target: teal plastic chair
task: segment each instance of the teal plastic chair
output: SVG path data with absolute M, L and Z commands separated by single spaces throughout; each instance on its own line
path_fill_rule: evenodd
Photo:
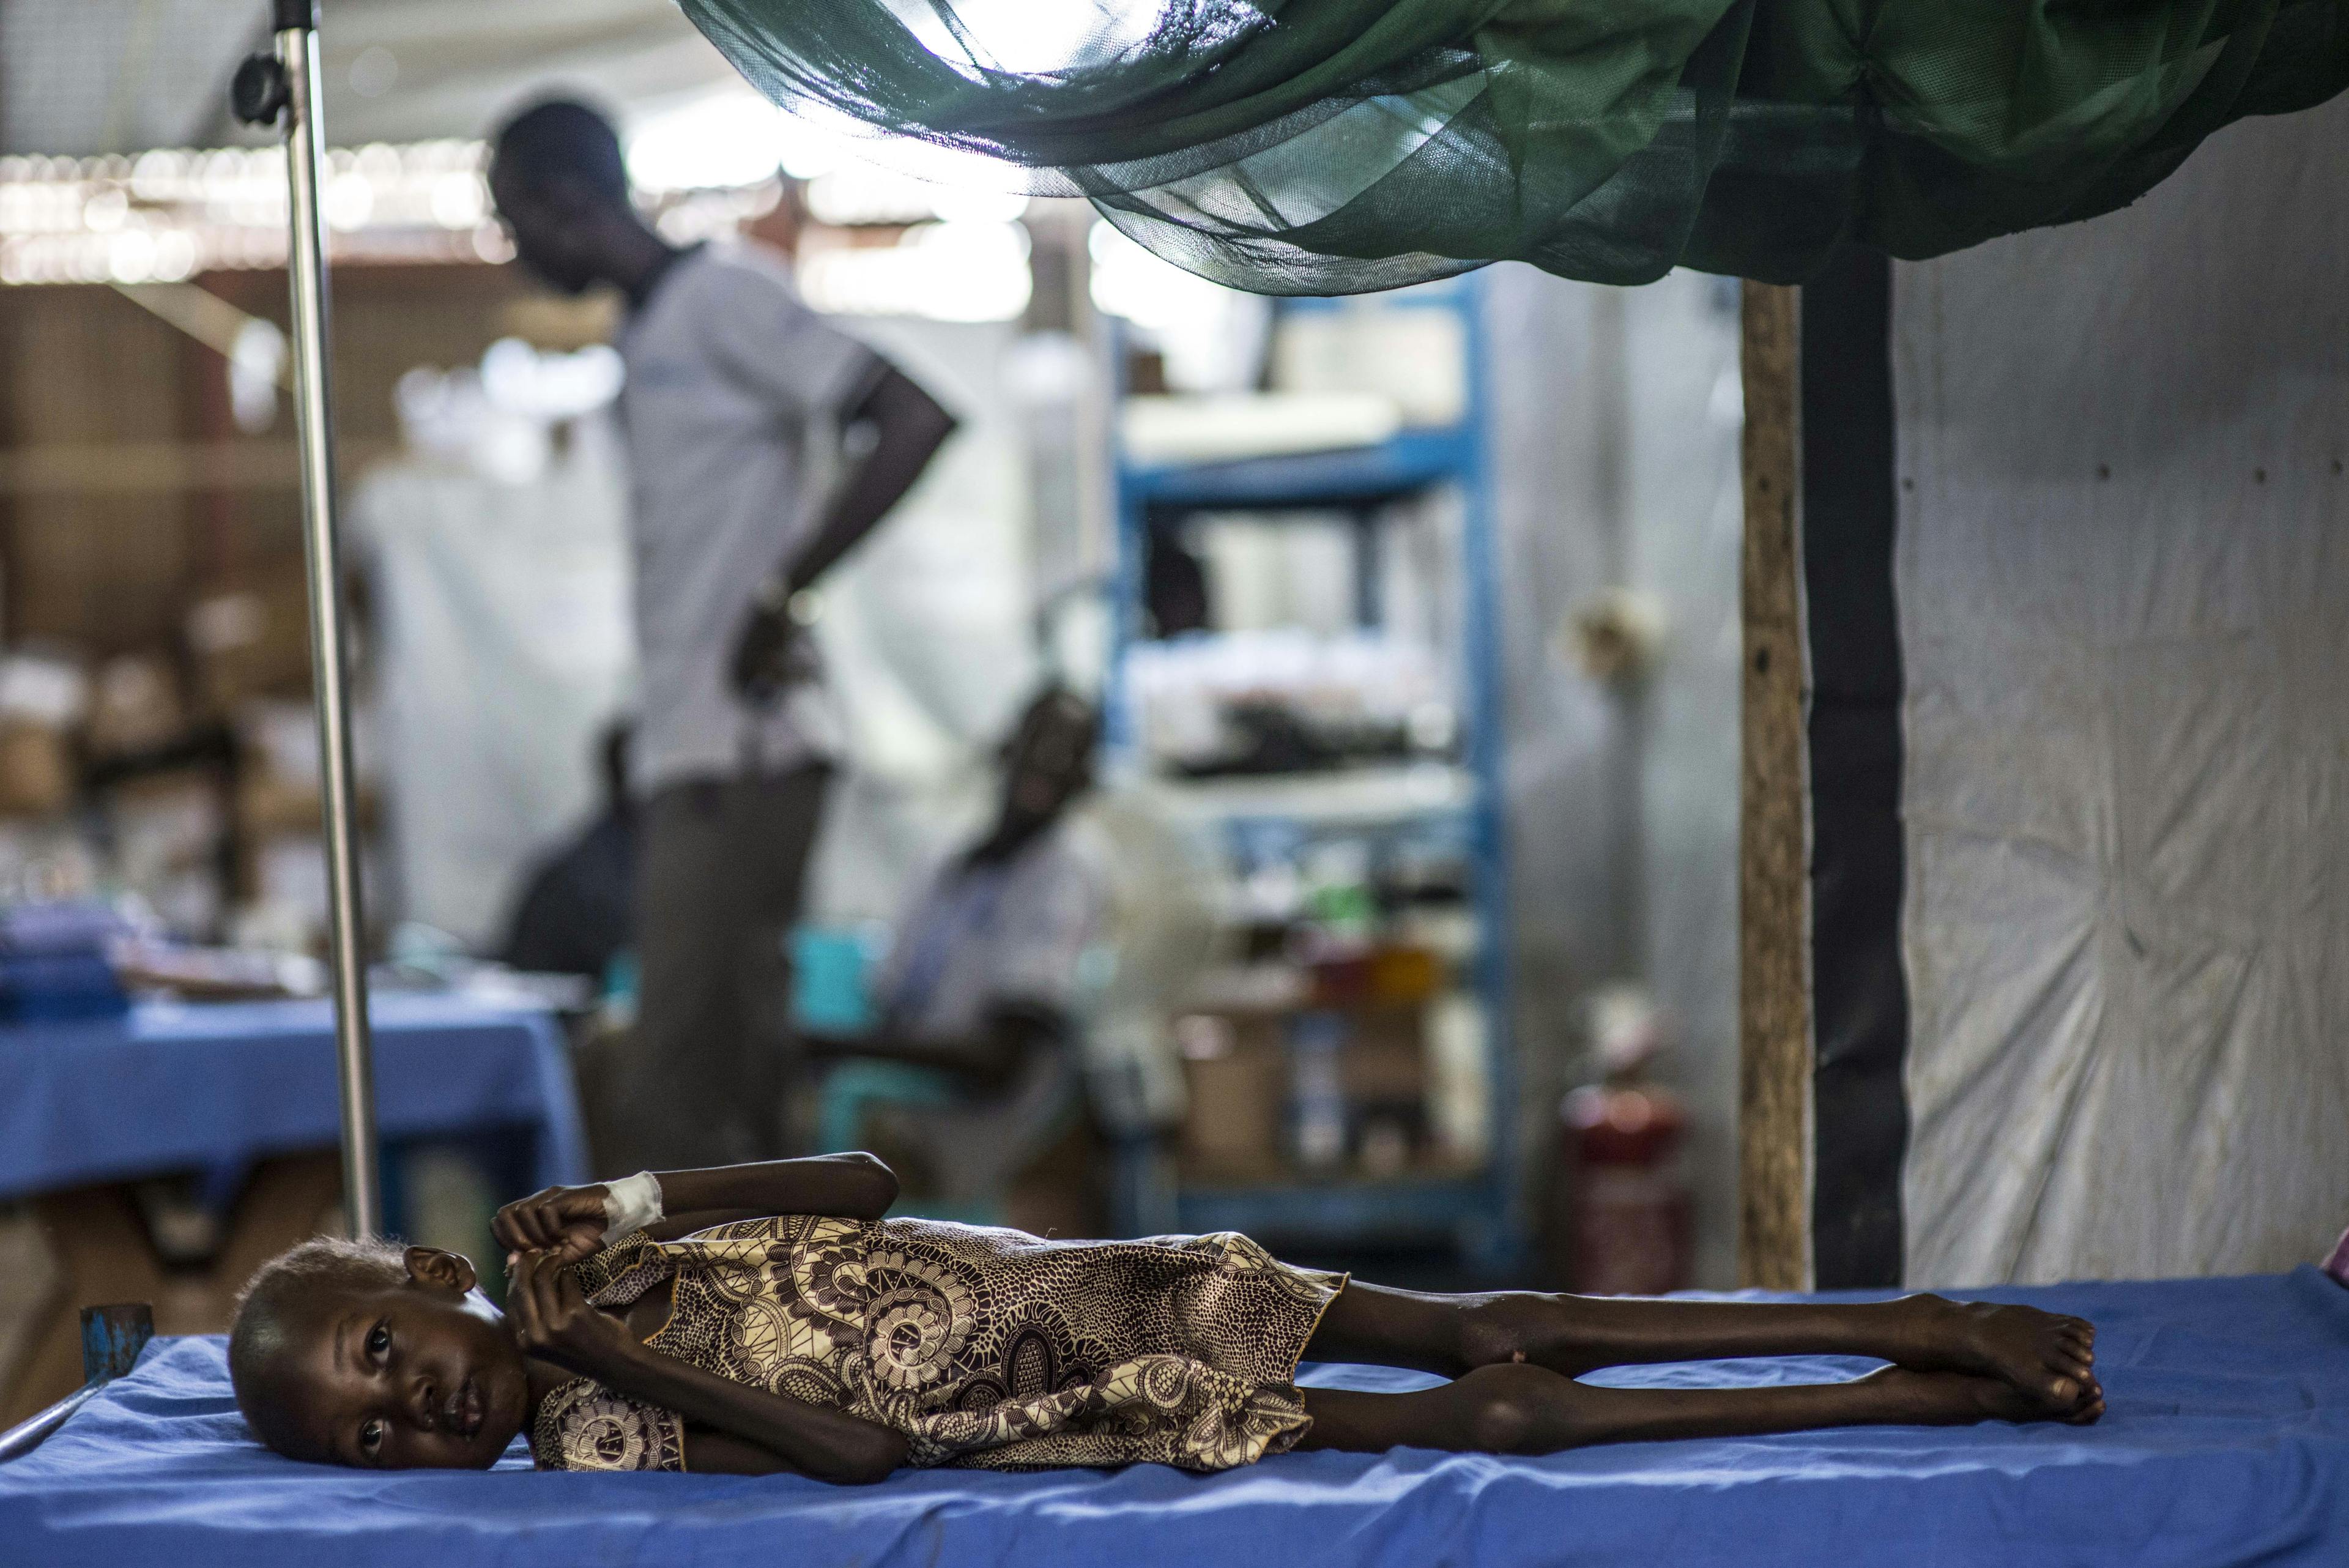
M 874 1017 L 869 992 L 869 977 L 884 946 L 880 936 L 872 930 L 802 927 L 793 933 L 794 1019 L 801 1026 L 823 1033 L 851 1034 L 872 1027 Z M 817 1130 L 821 1147 L 831 1150 L 856 1148 L 867 1142 L 866 1125 L 869 1113 L 883 1107 L 950 1108 L 964 1098 L 948 1075 L 892 1062 L 848 1062 L 831 1068 L 818 1087 Z M 902 1199 L 892 1213 L 981 1225 L 1004 1224 L 1006 1210 L 1000 1198 L 989 1197 L 958 1202 L 942 1199 Z

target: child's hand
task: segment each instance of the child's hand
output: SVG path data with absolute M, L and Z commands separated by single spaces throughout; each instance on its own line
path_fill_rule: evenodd
M 564 1257 L 554 1251 L 534 1251 L 522 1253 L 509 1271 L 508 1309 L 522 1350 L 585 1376 L 602 1376 L 639 1347 L 620 1319 L 588 1304 Z
M 510 1254 L 549 1251 L 566 1262 L 588 1256 L 601 1245 L 606 1224 L 605 1187 L 599 1185 L 551 1188 L 501 1208 L 492 1221 L 493 1236 Z

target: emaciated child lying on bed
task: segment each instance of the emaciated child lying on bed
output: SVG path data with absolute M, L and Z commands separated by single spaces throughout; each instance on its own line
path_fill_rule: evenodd
M 905 1464 L 1017 1468 L 1155 1462 L 1215 1471 L 1295 1448 L 1380 1451 L 1396 1446 L 1528 1455 L 1615 1440 L 1760 1433 L 1842 1425 L 2095 1419 L 2102 1412 L 2090 1324 L 2031 1309 L 1915 1297 L 1878 1304 L 1773 1304 L 1593 1298 L 1520 1293 L 1444 1296 L 1393 1290 L 1280 1263 L 1238 1234 L 1114 1242 L 1053 1242 L 1003 1230 L 883 1217 L 897 1195 L 895 1175 L 872 1157 L 850 1154 L 553 1189 L 501 1210 L 493 1230 L 513 1252 L 506 1314 L 481 1295 L 467 1259 L 430 1248 L 313 1240 L 264 1266 L 246 1289 L 230 1344 L 230 1367 L 240 1408 L 263 1441 L 292 1458 L 368 1467 L 487 1467 L 524 1430 L 543 1469 L 801 1472 L 838 1482 L 874 1482 Z M 1878 1357 L 1892 1365 L 1845 1383 L 1752 1388 L 1626 1389 L 1584 1385 L 1577 1375 L 1614 1365 L 1800 1354 Z M 1452 1379 L 1426 1391 L 1386 1394 L 1294 1386 L 1300 1358 L 1417 1367 Z

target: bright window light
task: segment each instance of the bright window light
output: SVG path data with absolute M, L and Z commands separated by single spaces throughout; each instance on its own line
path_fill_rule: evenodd
M 1144 328 L 1163 329 L 1222 312 L 1234 291 L 1187 272 L 1154 255 L 1106 222 L 1096 221 L 1087 240 L 1092 264 L 1090 293 L 1095 307 L 1105 314 L 1120 317 Z
M 756 184 L 774 177 L 781 164 L 784 138 L 781 113 L 763 99 L 743 93 L 726 92 L 700 98 L 684 106 L 648 117 L 629 129 L 625 144 L 629 178 L 640 189 L 655 192 L 733 188 Z
M 1027 306 L 1032 285 L 1026 230 L 1012 223 L 957 221 L 924 224 L 908 231 L 899 244 L 886 247 L 850 246 L 809 251 L 801 257 L 797 279 L 807 302 L 818 311 L 845 315 L 913 316 L 963 323 L 1016 319 Z
M 959 33 L 948 31 L 932 5 L 891 0 L 890 8 L 929 51 L 946 60 L 1007 73 L 1057 72 L 1114 57 L 1150 36 L 1166 8 L 1166 0 L 1092 0 L 1085 4 L 1052 4 L 1031 0 L 959 0 L 955 8 Z
M 754 186 L 782 172 L 809 182 L 810 212 L 820 222 L 843 225 L 912 223 L 932 220 L 1003 223 L 1016 219 L 1026 210 L 1026 197 L 1005 190 L 1009 171 L 983 159 L 912 139 L 879 139 L 857 127 L 810 111 L 786 114 L 752 94 L 729 88 L 647 119 L 629 130 L 626 151 L 631 179 L 639 188 L 655 194 Z
M 204 270 L 283 265 L 286 241 L 286 195 L 282 149 L 153 150 L 134 159 L 0 158 L 0 284 L 179 281 Z M 382 144 L 331 151 L 323 202 L 333 259 L 432 262 L 471 258 L 488 210 L 481 173 L 487 152 L 478 142 L 439 140 L 397 147 Z
M 1026 197 L 988 189 L 935 182 L 867 162 L 846 162 L 811 181 L 807 189 L 808 211 L 820 222 L 840 225 L 907 223 L 936 219 L 949 222 L 1005 223 L 1018 219 L 1026 211 Z

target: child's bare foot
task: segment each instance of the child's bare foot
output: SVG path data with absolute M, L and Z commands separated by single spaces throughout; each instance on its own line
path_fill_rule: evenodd
M 2073 1425 L 2093 1424 L 2105 1411 L 2100 1392 L 2082 1399 L 2069 1411 L 2053 1410 L 2035 1396 L 2018 1389 L 2002 1378 L 1955 1371 L 1922 1371 L 1896 1366 L 1885 1367 L 1857 1381 L 1880 1387 L 1900 1416 L 1896 1418 L 1921 1425 L 1965 1424 L 1990 1419 L 2021 1423 L 2058 1418 Z
M 2094 1371 L 2094 1325 L 2084 1320 L 2019 1305 L 1953 1302 L 1935 1295 L 1918 1295 L 1897 1303 L 1911 1314 L 1907 1353 L 1895 1358 L 1902 1366 L 1926 1372 L 1958 1372 L 1995 1378 L 2039 1404 L 2043 1415 L 2069 1417 L 2094 1402 L 2101 1407 L 2101 1390 Z

